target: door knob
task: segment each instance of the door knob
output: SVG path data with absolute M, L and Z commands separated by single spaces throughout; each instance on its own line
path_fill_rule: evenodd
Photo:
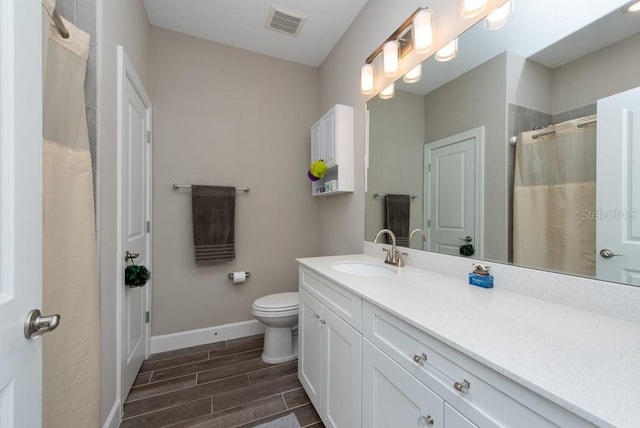
M 458 238 L 458 239 L 468 243 L 473 241 L 473 238 L 471 236 L 467 236 L 464 238 Z
M 129 260 L 133 261 L 133 259 L 137 258 L 141 254 L 137 253 L 129 252 L 128 249 L 125 253 L 125 261 L 129 261 Z
M 61 318 L 59 314 L 47 316 L 42 316 L 41 311 L 37 309 L 32 309 L 27 315 L 24 326 L 24 333 L 26 338 L 31 339 L 37 339 L 45 333 L 52 331 L 58 327 Z
M 608 249 L 605 248 L 605 249 L 600 250 L 600 256 L 606 259 L 607 259 L 618 256 L 624 256 L 621 254 L 615 254 L 612 250 Z

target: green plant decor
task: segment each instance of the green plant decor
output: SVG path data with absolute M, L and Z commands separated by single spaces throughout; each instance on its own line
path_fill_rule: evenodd
M 145 266 L 137 265 L 128 265 L 125 270 L 125 284 L 130 287 L 139 287 L 143 286 L 147 283 L 151 276 L 150 272 Z

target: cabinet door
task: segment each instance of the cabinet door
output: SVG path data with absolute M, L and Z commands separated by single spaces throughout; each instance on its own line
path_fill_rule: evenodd
M 363 339 L 362 401 L 363 417 L 363 426 L 370 428 L 409 427 L 429 427 L 440 428 L 444 427 L 443 407 L 445 402 L 437 395 L 367 340 Z
M 328 167 L 334 167 L 337 163 L 336 155 L 337 149 L 337 121 L 336 117 L 338 110 L 334 108 L 322 118 L 323 138 L 322 158 L 324 160 Z
M 322 306 L 319 301 L 300 288 L 299 325 L 299 354 L 298 377 L 311 401 L 319 414 L 323 412 L 323 383 L 322 368 L 323 328 L 319 318 L 322 310 Z
M 311 127 L 311 162 L 323 159 L 324 155 L 323 142 L 323 137 L 322 133 L 323 129 L 322 124 L 322 120 L 320 120 Z
M 445 401 L 444 406 L 444 422 L 446 428 L 479 428 L 475 424 L 470 421 L 447 403 Z
M 323 364 L 325 376 L 325 407 L 323 421 L 327 427 L 338 428 L 356 428 L 361 426 L 361 355 L 362 339 L 359 333 L 327 308 L 323 306 L 322 320 L 324 327 L 324 341 Z

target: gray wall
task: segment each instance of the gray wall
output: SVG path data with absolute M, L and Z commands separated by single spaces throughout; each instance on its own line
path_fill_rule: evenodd
M 319 237 L 317 200 L 311 196 L 311 186 L 306 174 L 310 161 L 310 126 L 321 116 L 319 74 L 316 68 L 280 60 L 158 28 L 151 27 L 151 94 L 154 105 L 153 187 L 154 221 L 153 227 L 154 271 L 152 318 L 152 335 L 159 335 L 253 319 L 251 308 L 253 300 L 266 294 L 297 290 L 297 257 L 313 256 L 319 253 Z M 248 194 L 238 193 L 236 201 L 236 261 L 196 267 L 194 260 L 190 192 L 171 189 L 173 182 L 251 187 Z M 251 271 L 251 278 L 242 285 L 233 285 L 226 274 L 238 270 Z
M 640 33 L 610 46 L 553 70 L 552 91 L 552 114 L 557 114 L 595 103 L 598 99 L 640 86 Z
M 377 232 L 384 227 L 384 198 L 372 198 L 373 193 L 412 194 L 418 197 L 411 200 L 410 229 L 423 228 L 423 168 L 425 133 L 424 123 L 425 107 L 423 96 L 397 90 L 393 99 L 383 100 L 376 97 L 370 100 L 367 104 L 370 114 L 368 186 L 365 203 L 366 218 L 365 223 L 365 239 L 372 240 Z M 413 248 L 422 248 L 420 238 L 415 238 Z
M 117 194 L 116 189 L 117 167 L 117 61 L 116 54 L 117 45 L 123 45 L 145 87 L 149 89 L 149 24 L 142 0 L 99 0 L 98 13 L 99 31 L 97 35 L 99 80 L 98 85 L 98 103 L 100 107 L 98 125 L 98 205 L 97 216 L 100 271 L 102 338 L 102 374 L 102 405 L 103 421 L 113 411 L 117 396 L 116 385 L 116 364 L 118 357 L 116 350 L 116 328 L 117 324 L 116 299 L 116 257 L 121 257 L 116 251 L 117 227 Z
M 428 143 L 485 125 L 484 222 L 484 258 L 490 260 L 507 261 L 507 178 L 506 107 L 506 55 L 502 54 L 432 92 L 425 97 L 425 136 Z

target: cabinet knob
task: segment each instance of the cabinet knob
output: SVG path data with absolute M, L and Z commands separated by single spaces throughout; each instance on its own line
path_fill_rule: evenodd
M 412 358 L 414 362 L 422 366 L 425 364 L 423 363 L 427 361 L 427 355 L 424 353 L 420 354 L 422 355 L 418 355 L 416 354 L 412 355 Z
M 434 424 L 434 419 L 429 415 L 425 416 L 421 416 L 417 419 L 417 423 L 418 427 L 427 427 Z
M 455 382 L 454 384 L 454 388 L 458 391 L 464 394 L 466 394 L 467 393 L 469 388 L 470 388 L 470 383 L 468 380 L 464 379 L 463 382 Z

